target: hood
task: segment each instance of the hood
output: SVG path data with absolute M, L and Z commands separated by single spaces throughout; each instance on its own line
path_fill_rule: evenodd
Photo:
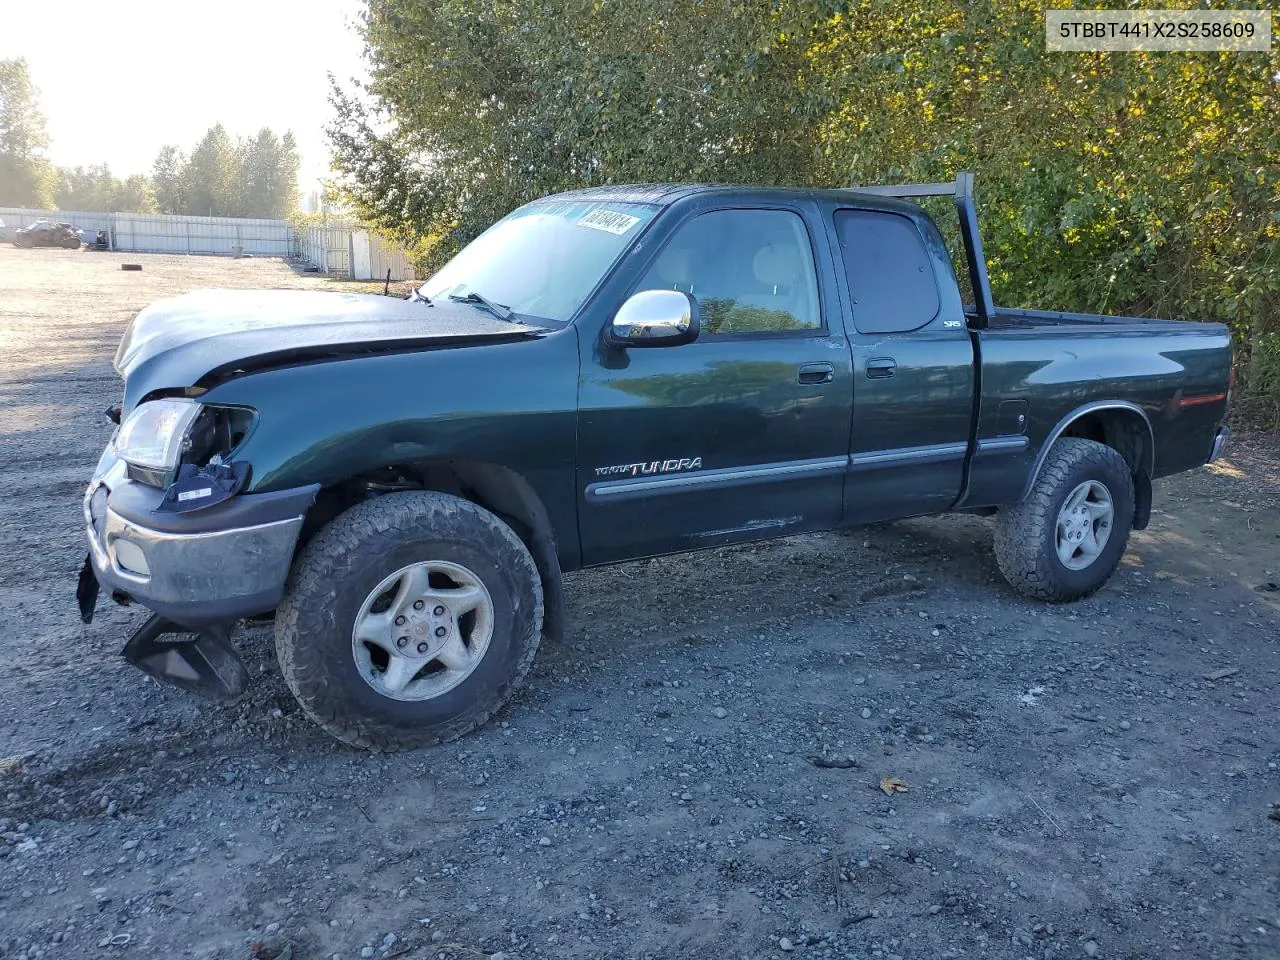
M 137 377 L 150 382 L 144 391 L 128 390 L 135 398 L 152 389 L 186 387 L 240 371 L 296 362 L 375 352 L 392 352 L 494 340 L 520 339 L 546 332 L 537 328 L 502 321 L 477 308 L 463 304 L 414 301 L 376 295 L 284 290 L 205 290 L 156 301 L 140 312 L 126 329 L 115 358 L 115 368 L 128 382 Z

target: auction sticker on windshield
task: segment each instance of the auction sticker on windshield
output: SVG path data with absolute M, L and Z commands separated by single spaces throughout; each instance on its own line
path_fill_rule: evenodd
M 585 214 L 577 221 L 577 225 L 610 233 L 616 235 L 623 235 L 642 219 L 625 213 L 598 208 Z

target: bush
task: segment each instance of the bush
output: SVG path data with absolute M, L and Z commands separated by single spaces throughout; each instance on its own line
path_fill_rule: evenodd
M 1242 386 L 1242 409 L 1264 423 L 1274 426 L 1280 424 L 1280 332 L 1270 332 L 1259 336 L 1254 343 L 1244 371 Z

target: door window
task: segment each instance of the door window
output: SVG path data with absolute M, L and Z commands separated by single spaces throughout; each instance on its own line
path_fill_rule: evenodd
M 720 210 L 699 215 L 678 230 L 646 273 L 636 290 L 675 289 L 691 294 L 699 305 L 702 335 L 736 335 L 819 329 L 822 325 L 812 247 L 802 218 L 789 210 Z
M 834 220 L 851 296 L 855 327 L 860 333 L 876 334 L 916 330 L 933 320 L 941 306 L 931 259 L 915 224 L 906 216 L 878 211 L 842 210 L 835 213 Z

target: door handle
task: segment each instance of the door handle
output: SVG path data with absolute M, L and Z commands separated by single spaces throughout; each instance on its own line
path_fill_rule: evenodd
M 866 376 L 869 378 L 885 378 L 893 376 L 896 370 L 896 361 L 892 358 L 875 358 L 867 361 L 866 368 Z
M 819 384 L 831 382 L 834 378 L 834 367 L 832 363 L 824 362 L 816 362 L 802 365 L 799 370 L 798 382 L 802 384 Z

